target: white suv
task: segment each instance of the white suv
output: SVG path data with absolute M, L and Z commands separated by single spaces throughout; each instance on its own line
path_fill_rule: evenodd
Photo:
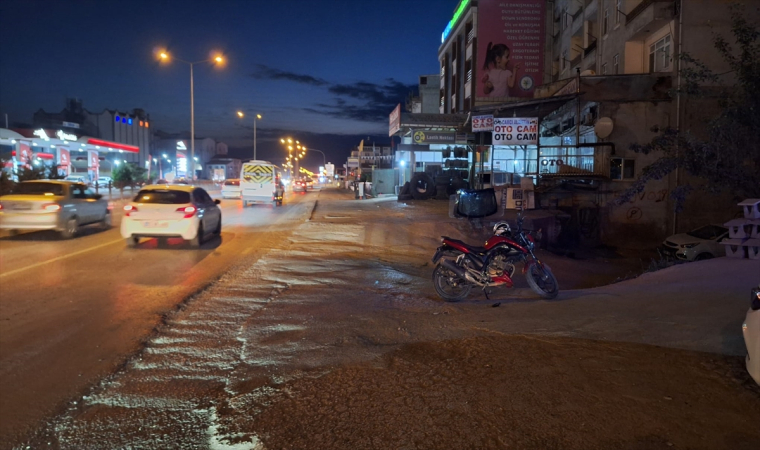
M 131 202 L 124 206 L 124 216 L 121 222 L 121 234 L 126 240 L 128 246 L 133 247 L 137 245 L 140 238 L 147 237 L 155 238 L 170 237 L 180 237 L 188 241 L 194 247 L 200 246 L 208 234 L 220 235 L 222 227 L 220 201 L 212 199 L 204 189 L 186 185 L 151 185 L 142 188 Z

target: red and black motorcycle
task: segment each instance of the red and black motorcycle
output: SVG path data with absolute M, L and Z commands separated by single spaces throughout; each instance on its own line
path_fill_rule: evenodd
M 534 254 L 535 240 L 531 233 L 523 230 L 523 217 L 519 216 L 517 223 L 517 230 L 512 230 L 507 222 L 498 222 L 493 229 L 493 236 L 486 241 L 483 247 L 472 246 L 462 241 L 442 235 L 442 243 L 432 259 L 436 266 L 433 272 L 433 281 L 436 292 L 444 300 L 452 302 L 465 299 L 469 294 L 473 286 L 480 286 L 488 299 L 488 288 L 499 286 L 512 287 L 516 263 L 523 262 L 523 271 L 530 287 L 543 298 L 551 299 L 558 295 L 559 289 L 556 279 L 548 266 L 540 261 Z M 537 234 L 540 240 L 540 229 Z

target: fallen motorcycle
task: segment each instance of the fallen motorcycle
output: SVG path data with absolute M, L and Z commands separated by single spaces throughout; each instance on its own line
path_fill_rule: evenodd
M 530 287 L 542 297 L 548 299 L 555 298 L 559 291 L 558 284 L 549 266 L 539 260 L 534 254 L 535 240 L 531 233 L 523 230 L 523 215 L 518 217 L 516 230 L 512 230 L 507 222 L 498 222 L 493 229 L 493 234 L 482 247 L 470 245 L 462 241 L 445 236 L 441 237 L 442 244 L 436 251 L 432 261 L 437 265 L 433 272 L 433 284 L 438 295 L 446 301 L 453 302 L 465 299 L 474 286 L 480 286 L 488 299 L 488 288 L 500 286 L 509 288 L 513 287 L 513 277 L 516 263 L 524 263 L 523 272 Z M 537 233 L 539 240 L 541 231 Z

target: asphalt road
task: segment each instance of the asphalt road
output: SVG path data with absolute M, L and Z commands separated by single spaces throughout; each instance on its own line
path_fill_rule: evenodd
M 12 236 L 0 235 L 0 387 L 0 447 L 18 441 L 45 418 L 56 413 L 88 386 L 116 370 L 133 354 L 166 314 L 179 308 L 182 301 L 214 281 L 243 256 L 264 252 L 310 216 L 316 195 L 287 193 L 284 207 L 261 205 L 244 208 L 238 200 L 222 200 L 223 230 L 221 237 L 206 242 L 196 251 L 177 238 L 160 243 L 155 239 L 145 240 L 135 249 L 127 248 L 119 233 L 121 201 L 116 204 L 113 228 L 107 231 L 86 228 L 75 240 L 61 240 L 52 232 L 35 232 Z

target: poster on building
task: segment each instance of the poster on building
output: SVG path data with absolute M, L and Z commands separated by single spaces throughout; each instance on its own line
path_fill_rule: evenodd
M 538 118 L 494 118 L 494 123 L 492 135 L 492 145 L 537 145 L 538 141 Z
M 98 151 L 88 150 L 88 172 L 91 180 L 96 180 L 99 176 L 99 156 Z
M 32 152 L 30 147 L 28 143 L 19 141 L 17 149 L 17 160 L 20 166 L 28 167 L 32 159 Z
M 397 105 L 389 116 L 389 136 L 393 136 L 397 132 L 399 131 L 400 127 L 400 103 Z
M 478 7 L 477 92 L 475 97 L 496 99 L 507 98 L 533 98 L 534 87 L 543 83 L 543 64 L 545 36 L 545 0 L 479 0 Z
M 68 175 L 70 172 L 69 167 L 70 169 L 70 152 L 68 149 L 58 146 L 56 149 L 58 153 L 58 173 L 64 175 Z
M 478 116 L 472 116 L 472 132 L 484 132 L 493 131 L 493 115 L 482 115 Z

